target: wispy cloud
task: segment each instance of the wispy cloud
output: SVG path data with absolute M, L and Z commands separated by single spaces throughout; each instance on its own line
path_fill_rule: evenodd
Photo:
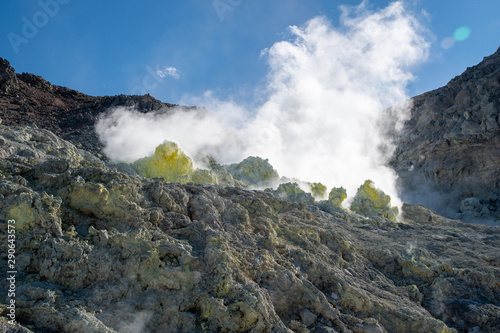
M 159 77 L 164 78 L 168 77 L 168 76 L 172 77 L 176 79 L 180 79 L 180 75 L 175 67 L 167 66 L 164 67 L 160 69 L 159 70 L 158 68 L 156 72 Z

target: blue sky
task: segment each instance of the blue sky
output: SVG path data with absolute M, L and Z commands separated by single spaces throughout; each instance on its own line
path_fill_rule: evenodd
M 289 39 L 288 27 L 292 25 L 302 26 L 315 16 L 325 16 L 333 27 L 340 27 L 340 5 L 357 6 L 361 1 L 304 0 L 216 0 L 112 1 L 42 0 L 38 1 L 3 1 L 0 7 L 0 57 L 6 58 L 18 72 L 28 72 L 41 75 L 52 83 L 72 88 L 91 95 L 104 95 L 148 93 L 165 102 L 179 103 L 185 100 L 185 95 L 198 96 L 211 89 L 219 98 L 250 99 L 255 89 L 264 83 L 268 72 L 268 64 L 260 52 L 279 41 Z M 406 6 L 429 32 L 426 36 L 431 45 L 428 61 L 413 69 L 416 79 L 408 87 L 408 94 L 412 96 L 444 85 L 452 78 L 492 53 L 500 46 L 500 0 L 408 0 Z M 367 5 L 375 10 L 386 7 L 391 1 L 371 1 Z

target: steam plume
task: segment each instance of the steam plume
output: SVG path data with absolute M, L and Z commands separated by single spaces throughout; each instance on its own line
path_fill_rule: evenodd
M 179 112 L 162 117 L 125 110 L 116 110 L 100 121 L 97 128 L 100 136 L 106 146 L 106 153 L 113 159 L 132 160 L 151 153 L 156 145 L 167 139 L 174 141 L 192 157 L 201 150 L 212 155 L 221 162 L 234 162 L 251 155 L 267 158 L 280 174 L 306 181 L 321 182 L 330 187 L 345 186 L 350 196 L 354 195 L 357 187 L 369 178 L 392 197 L 397 199 L 394 172 L 385 166 L 392 148 L 379 125 L 387 122 L 398 128 L 406 117 L 408 105 L 393 109 L 390 122 L 380 118 L 382 109 L 406 101 L 405 87 L 412 78 L 411 67 L 426 59 L 429 46 L 423 36 L 425 32 L 413 15 L 407 12 L 402 2 L 395 2 L 377 12 L 369 12 L 364 1 L 359 7 L 342 7 L 341 25 L 336 29 L 325 17 L 315 17 L 301 27 L 290 26 L 291 40 L 277 43 L 263 51 L 270 68 L 265 89 L 265 102 L 252 111 L 231 101 L 218 100 L 209 93 L 200 98 L 188 98 L 187 103 L 194 101 L 207 107 L 209 112 Z

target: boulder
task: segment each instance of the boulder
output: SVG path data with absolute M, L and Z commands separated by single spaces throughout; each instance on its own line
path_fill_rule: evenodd
M 265 190 L 272 193 L 276 196 L 281 199 L 288 200 L 292 202 L 302 203 L 308 205 L 314 204 L 314 198 L 311 194 L 306 192 L 300 188 L 299 184 L 294 182 L 294 183 L 288 182 L 290 183 L 284 183 L 280 184 L 276 190 Z

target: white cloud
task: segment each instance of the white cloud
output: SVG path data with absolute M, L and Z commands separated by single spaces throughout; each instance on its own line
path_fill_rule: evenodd
M 199 150 L 210 153 L 221 162 L 234 162 L 251 155 L 268 158 L 281 175 L 298 178 L 305 181 L 319 181 L 330 187 L 345 186 L 350 197 L 366 179 L 371 179 L 387 193 L 396 198 L 395 173 L 385 165 L 392 149 L 379 125 L 389 122 L 399 127 L 407 115 L 407 107 L 400 107 L 391 113 L 391 119 L 383 119 L 381 111 L 386 107 L 400 103 L 408 98 L 405 92 L 406 84 L 413 79 L 410 68 L 426 59 L 429 45 L 423 37 L 425 31 L 411 14 L 407 12 L 402 2 L 394 2 L 384 9 L 374 12 L 367 10 L 364 2 L 358 7 L 343 7 L 340 27 L 336 28 L 324 17 L 313 18 L 303 26 L 290 26 L 291 40 L 278 42 L 263 52 L 269 64 L 269 73 L 264 91 L 266 99 L 259 107 L 247 109 L 231 101 L 220 101 L 211 94 L 185 101 L 186 104 L 206 105 L 210 112 L 179 112 L 166 116 L 142 114 L 130 111 L 116 111 L 99 123 L 98 130 L 106 146 L 106 152 L 113 158 L 134 159 L 151 153 L 156 145 L 166 139 L 175 141 L 193 157 Z M 382 154 L 379 146 L 383 146 L 387 149 Z
M 166 66 L 161 69 L 158 69 L 156 72 L 159 77 L 164 78 L 168 76 L 172 77 L 176 79 L 180 79 L 180 76 L 176 68 L 175 67 L 167 66 Z

